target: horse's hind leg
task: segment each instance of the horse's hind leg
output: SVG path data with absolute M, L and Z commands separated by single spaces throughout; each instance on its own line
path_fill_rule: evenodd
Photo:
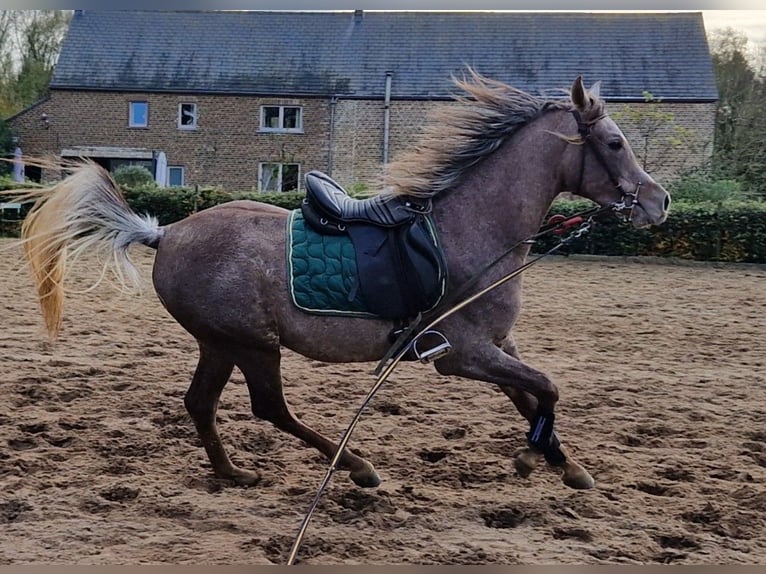
M 216 476 L 231 480 L 241 485 L 252 485 L 259 481 L 260 477 L 257 473 L 239 468 L 232 463 L 223 446 L 216 427 L 215 418 L 220 395 L 232 372 L 234 364 L 227 356 L 200 342 L 200 358 L 190 386 L 185 396 L 185 405 L 196 426 L 199 437 L 205 449 Z
M 581 465 L 575 461 L 569 452 L 563 445 L 560 446 L 565 456 L 565 461 L 561 466 L 563 473 L 562 481 L 567 485 L 574 488 L 587 488 L 593 485 L 593 479 Z M 531 423 L 537 411 L 538 401 L 534 396 L 527 392 L 508 386 L 501 386 L 501 390 L 509 397 L 521 415 Z M 525 478 L 529 476 L 543 457 L 542 453 L 528 447 L 524 447 L 515 452 L 515 467 L 519 475 Z M 499 347 L 506 353 L 520 361 L 518 349 L 511 334 L 509 334 Z
M 270 422 L 280 429 L 300 439 L 316 448 L 326 456 L 331 459 L 337 451 L 337 445 L 322 435 L 301 422 L 291 413 L 286 403 L 283 392 L 280 368 L 280 353 L 278 349 L 269 351 L 257 350 L 249 350 L 240 353 L 236 363 L 245 376 L 250 395 L 253 413 L 257 417 Z M 380 484 L 380 480 L 374 468 L 369 462 L 346 449 L 339 461 L 339 467 L 350 471 L 350 477 L 358 486 L 373 487 Z

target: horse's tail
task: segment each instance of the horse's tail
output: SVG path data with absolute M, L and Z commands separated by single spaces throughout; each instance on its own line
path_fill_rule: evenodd
M 43 316 L 48 333 L 54 338 L 58 335 L 61 326 L 64 296 L 64 282 L 67 262 L 77 258 L 82 252 L 94 248 L 102 256 L 103 266 L 97 286 L 111 267 L 122 287 L 140 285 L 140 276 L 128 253 L 128 246 L 138 243 L 154 248 L 158 247 L 163 231 L 155 217 L 140 216 L 131 210 L 115 182 L 108 172 L 96 163 L 88 161 L 71 167 L 71 174 L 57 184 L 48 188 L 25 190 L 20 198 L 35 202 L 22 224 L 21 235 L 28 263 L 35 281 Z

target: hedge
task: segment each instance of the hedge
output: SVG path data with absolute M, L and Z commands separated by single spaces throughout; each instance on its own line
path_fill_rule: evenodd
M 749 201 L 719 203 L 707 202 L 694 204 L 680 203 L 672 205 L 668 220 L 660 226 L 638 230 L 616 218 L 597 223 L 590 231 L 564 249 L 570 253 L 604 255 L 673 257 L 693 260 L 766 263 L 766 202 Z M 580 202 L 555 202 L 550 213 L 573 214 L 588 206 Z M 548 238 L 537 243 L 533 251 L 540 252 L 545 251 L 555 244 L 556 238 Z
M 291 209 L 298 207 L 305 194 L 301 192 L 271 193 L 249 192 L 230 193 L 214 188 L 161 188 L 151 185 L 131 189 L 127 188 L 123 190 L 126 199 L 132 208 L 139 213 L 146 213 L 157 217 L 160 223 L 164 225 L 182 219 L 195 212 L 223 203 L 235 200 L 246 199 L 255 200 Z
M 22 208 L 18 211 L 14 209 L 0 209 L 0 237 L 17 237 L 19 233 L 21 221 L 31 205 L 22 203 Z M 40 185 L 30 182 L 22 183 L 16 182 L 9 176 L 0 176 L 0 192 L 28 189 L 34 187 L 41 187 Z M 15 203 L 16 201 L 12 193 L 7 194 L 3 193 L 0 196 L 0 204 L 5 203 Z
M 622 256 L 658 256 L 711 261 L 766 263 L 766 202 L 751 201 L 694 203 L 678 202 L 673 204 L 668 220 L 662 226 L 637 230 L 615 218 L 596 224 L 591 231 L 565 248 L 568 253 Z M 304 194 L 299 192 L 265 194 L 256 192 L 229 193 L 215 188 L 159 188 L 149 185 L 124 190 L 125 198 L 135 212 L 155 215 L 163 225 L 179 220 L 191 214 L 224 202 L 240 199 L 252 199 L 291 209 L 299 206 Z M 555 201 L 550 214 L 572 215 L 593 204 L 583 201 Z M 557 240 L 554 235 L 537 242 L 532 251 L 542 252 L 553 246 Z M 5 222 L 0 225 L 0 234 L 13 235 L 18 233 L 18 222 Z

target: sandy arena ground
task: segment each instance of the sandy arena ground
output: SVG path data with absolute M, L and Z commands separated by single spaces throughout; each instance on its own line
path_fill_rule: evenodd
M 766 564 L 766 267 L 555 257 L 545 261 L 525 274 L 525 309 L 515 334 L 525 361 L 547 372 L 561 389 L 557 423 L 561 436 L 598 482 L 593 491 L 568 490 L 554 470 L 544 467 L 525 480 L 515 475 L 511 454 L 524 443 L 525 424 L 505 396 L 489 385 L 437 375 L 429 365 L 403 364 L 375 397 L 350 442 L 374 463 L 384 482 L 377 489 L 359 490 L 342 471 L 335 475 L 316 512 L 298 556 L 304 564 L 595 564 L 603 563 Z M 284 564 L 305 512 L 327 470 L 327 461 L 297 440 L 252 417 L 243 379 L 238 370 L 225 390 L 219 412 L 221 434 L 235 462 L 263 474 L 259 485 L 245 489 L 215 479 L 181 400 L 196 364 L 196 342 L 165 313 L 151 288 L 142 295 L 117 293 L 111 285 L 68 297 L 63 331 L 57 343 L 48 344 L 26 269 L 19 270 L 20 251 L 0 239 L 0 310 L 0 564 Z M 286 397 L 298 416 L 331 438 L 340 436 L 374 381 L 371 364 L 335 365 L 313 362 L 286 351 L 283 364 Z M 77 266 L 72 288 L 84 288 L 96 278 L 94 273 Z M 135 252 L 145 276 L 150 276 L 151 252 Z

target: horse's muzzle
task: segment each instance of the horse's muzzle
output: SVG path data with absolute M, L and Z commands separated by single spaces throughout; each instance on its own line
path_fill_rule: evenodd
M 667 218 L 671 202 L 670 195 L 660 185 L 655 188 L 650 190 L 646 189 L 642 189 L 640 198 L 638 197 L 629 214 L 628 220 L 635 228 L 643 228 L 664 223 Z
M 624 193 L 621 204 L 626 207 L 619 213 L 636 228 L 663 224 L 668 217 L 668 209 L 670 209 L 670 194 L 661 186 L 653 182 L 645 187 L 638 185 L 634 193 Z

